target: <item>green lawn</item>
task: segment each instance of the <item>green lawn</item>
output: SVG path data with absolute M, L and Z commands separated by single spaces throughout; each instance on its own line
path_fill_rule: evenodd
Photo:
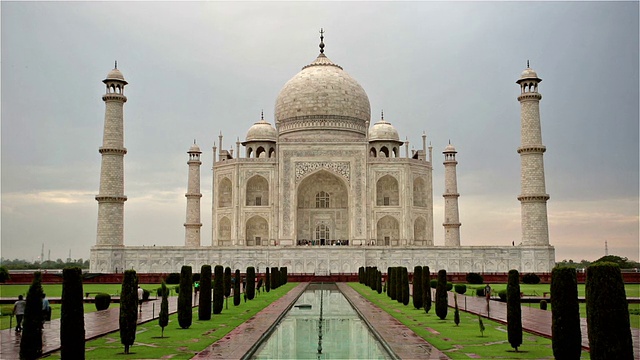
M 223 309 L 222 314 L 212 315 L 212 320 L 204 321 L 199 321 L 197 307 L 193 311 L 193 324 L 187 329 L 181 329 L 178 325 L 177 314 L 170 316 L 170 321 L 164 332 L 164 338 L 161 338 L 161 329 L 158 325 L 158 320 L 153 320 L 144 324 L 138 325 L 135 344 L 131 347 L 129 355 L 124 355 L 124 348 L 120 341 L 119 332 L 110 333 L 100 338 L 86 343 L 86 359 L 105 359 L 124 358 L 128 360 L 139 359 L 190 359 L 197 353 L 224 336 L 232 330 L 255 315 L 260 311 L 298 285 L 297 283 L 288 283 L 268 293 L 262 292 L 251 301 L 243 302 L 238 306 L 233 306 L 232 299 L 229 299 L 229 309 Z M 56 359 L 60 359 L 60 353 L 56 352 L 49 357 Z
M 483 336 L 480 331 L 478 317 L 461 311 L 460 316 L 460 323 L 457 327 L 453 321 L 453 309 L 450 307 L 446 320 L 440 320 L 435 314 L 435 307 L 427 314 L 422 310 L 416 310 L 410 303 L 407 307 L 383 294 L 379 294 L 368 287 L 358 283 L 350 283 L 349 285 L 374 304 L 393 316 L 420 336 L 453 359 L 468 359 L 474 356 L 485 359 L 553 359 L 551 340 L 528 333 L 523 333 L 523 342 L 517 353 L 513 350 L 507 340 L 506 326 L 483 318 L 485 329 Z M 582 359 L 589 359 L 589 352 L 582 352 Z

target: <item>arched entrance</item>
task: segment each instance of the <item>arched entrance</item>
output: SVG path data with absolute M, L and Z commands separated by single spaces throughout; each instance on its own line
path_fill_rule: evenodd
M 323 245 L 346 244 L 349 237 L 348 189 L 346 183 L 340 178 L 332 173 L 325 170 L 321 170 L 308 176 L 300 182 L 297 191 L 296 223 L 297 227 L 297 245 Z

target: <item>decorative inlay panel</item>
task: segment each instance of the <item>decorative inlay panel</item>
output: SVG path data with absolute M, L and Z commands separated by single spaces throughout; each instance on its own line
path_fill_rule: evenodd
M 318 169 L 326 169 L 335 173 L 336 174 L 341 176 L 347 180 L 347 182 L 350 182 L 350 162 L 295 162 L 295 176 L 296 184 L 298 184 L 305 174 L 313 172 Z

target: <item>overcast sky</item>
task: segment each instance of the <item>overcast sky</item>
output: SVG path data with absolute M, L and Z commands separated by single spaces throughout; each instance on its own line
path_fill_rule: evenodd
M 639 2 L 227 2 L 1 2 L 1 128 L 2 258 L 36 260 L 44 243 L 45 259 L 85 258 L 96 241 L 97 204 L 104 109 L 102 81 L 116 61 L 127 81 L 125 112 L 125 195 L 125 245 L 184 245 L 188 149 L 195 138 L 202 149 L 202 245 L 211 245 L 211 148 L 222 130 L 225 150 L 243 139 L 264 108 L 265 119 L 272 123 L 275 100 L 284 83 L 317 57 L 320 27 L 325 28 L 325 54 L 358 81 L 369 95 L 374 123 L 382 111 L 412 148 L 420 148 L 424 130 L 434 150 L 434 213 L 435 245 L 443 245 L 443 150 L 449 140 L 456 146 L 462 245 L 509 245 L 520 242 L 520 158 L 516 151 L 520 143 L 520 112 L 518 78 L 528 59 L 540 78 L 542 138 L 547 150 L 544 156 L 551 244 L 556 247 L 556 259 L 594 260 L 604 255 L 607 240 L 609 253 L 638 260 L 639 246 L 639 20 Z

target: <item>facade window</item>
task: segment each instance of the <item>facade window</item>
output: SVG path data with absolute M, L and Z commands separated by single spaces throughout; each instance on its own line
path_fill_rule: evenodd
M 390 204 L 390 198 L 388 197 L 384 197 L 383 200 L 383 205 L 385 206 L 389 206 Z
M 384 238 L 385 246 L 390 246 L 390 237 L 386 236 Z
M 255 244 L 256 246 L 260 246 L 261 244 L 261 237 L 255 237 Z
M 256 197 L 255 201 L 255 205 L 257 206 L 261 206 L 261 199 L 263 199 L 259 196 L 260 197 Z
M 322 240 L 321 245 L 325 245 L 324 240 L 329 239 L 329 227 L 324 224 L 321 224 L 316 227 L 316 240 Z
M 316 196 L 316 208 L 329 208 L 329 194 L 323 191 L 320 191 Z

